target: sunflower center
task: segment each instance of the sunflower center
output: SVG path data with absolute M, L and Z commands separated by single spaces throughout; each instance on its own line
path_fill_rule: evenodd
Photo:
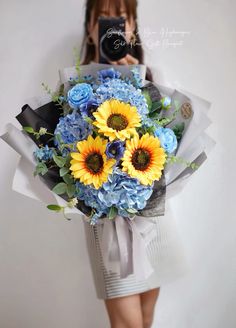
M 112 114 L 108 117 L 107 122 L 107 126 L 111 128 L 118 131 L 122 130 L 126 128 L 128 124 L 128 122 L 125 116 L 121 114 Z
M 132 156 L 132 163 L 135 168 L 135 169 L 139 170 L 143 170 L 147 169 L 150 163 L 151 158 L 150 153 L 146 150 L 142 148 L 139 148 L 135 150 Z
M 95 174 L 99 172 L 102 169 L 103 165 L 104 162 L 101 154 L 97 153 L 93 153 L 88 155 L 85 161 L 86 165 L 86 166 L 91 172 Z

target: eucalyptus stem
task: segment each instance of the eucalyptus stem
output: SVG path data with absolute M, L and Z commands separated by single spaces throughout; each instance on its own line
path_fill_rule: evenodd
M 196 169 L 200 166 L 195 163 L 194 163 L 187 161 L 183 158 L 172 155 L 169 155 L 167 158 L 166 162 L 169 164 L 172 164 L 177 163 L 184 164 L 188 167 L 191 167 L 192 169 Z

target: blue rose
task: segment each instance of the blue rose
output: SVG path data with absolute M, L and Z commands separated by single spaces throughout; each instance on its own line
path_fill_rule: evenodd
M 161 145 L 162 148 L 168 153 L 172 153 L 177 147 L 177 139 L 172 129 L 160 127 L 155 130 L 154 135 L 159 138 Z
M 93 95 L 93 91 L 92 86 L 86 83 L 79 83 L 69 90 L 67 95 L 68 99 L 68 102 L 71 108 L 76 109 L 78 109 L 81 104 L 87 103 L 92 96 Z

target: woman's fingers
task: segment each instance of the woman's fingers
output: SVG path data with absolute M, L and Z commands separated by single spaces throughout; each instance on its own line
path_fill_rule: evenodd
M 117 65 L 117 61 L 110 61 L 108 62 L 112 65 Z
M 135 65 L 139 64 L 139 63 L 138 59 L 137 59 L 129 54 L 126 55 L 126 56 L 116 61 L 110 61 L 109 63 L 113 65 Z
M 139 60 L 138 59 L 134 57 L 129 54 L 127 54 L 126 57 L 125 57 L 128 62 L 128 64 L 132 64 L 135 65 L 139 64 Z
M 119 61 L 118 59 L 118 64 L 123 65 L 128 65 L 128 62 L 125 56 L 123 59 L 122 57 Z

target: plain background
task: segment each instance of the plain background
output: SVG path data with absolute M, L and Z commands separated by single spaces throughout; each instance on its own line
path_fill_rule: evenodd
M 235 101 L 236 51 L 235 0 L 174 0 L 170 2 L 162 0 L 141 0 L 139 6 L 139 22 L 146 41 L 146 61 L 153 70 L 157 82 L 167 85 L 181 87 L 212 102 L 210 116 L 214 124 L 206 131 L 218 142 L 208 160 L 189 181 L 184 191 L 172 200 L 178 227 L 184 242 L 191 269 L 187 275 L 162 287 L 156 309 L 154 327 L 163 328 L 232 328 L 236 326 L 236 282 L 235 193 L 234 189 L 235 179 Z M 60 328 L 109 327 L 103 301 L 97 301 L 85 245 L 82 221 L 65 221 L 62 217 L 48 211 L 45 205 L 27 198 L 11 190 L 11 182 L 18 158 L 17 154 L 0 140 L 1 166 L 0 271 L 0 327 L 5 328 Z M 83 1 L 77 0 L 40 0 L 0 0 L 0 84 L 1 134 L 9 121 L 19 126 L 15 118 L 27 98 L 44 93 L 40 82 L 44 82 L 54 88 L 58 79 L 58 68 L 73 66 L 73 47 L 80 45 L 83 22 Z M 175 40 L 180 46 L 166 45 L 174 40 L 165 34 L 168 30 L 186 32 L 185 37 L 175 33 Z M 155 45 L 151 49 L 148 31 L 152 31 L 151 38 Z

